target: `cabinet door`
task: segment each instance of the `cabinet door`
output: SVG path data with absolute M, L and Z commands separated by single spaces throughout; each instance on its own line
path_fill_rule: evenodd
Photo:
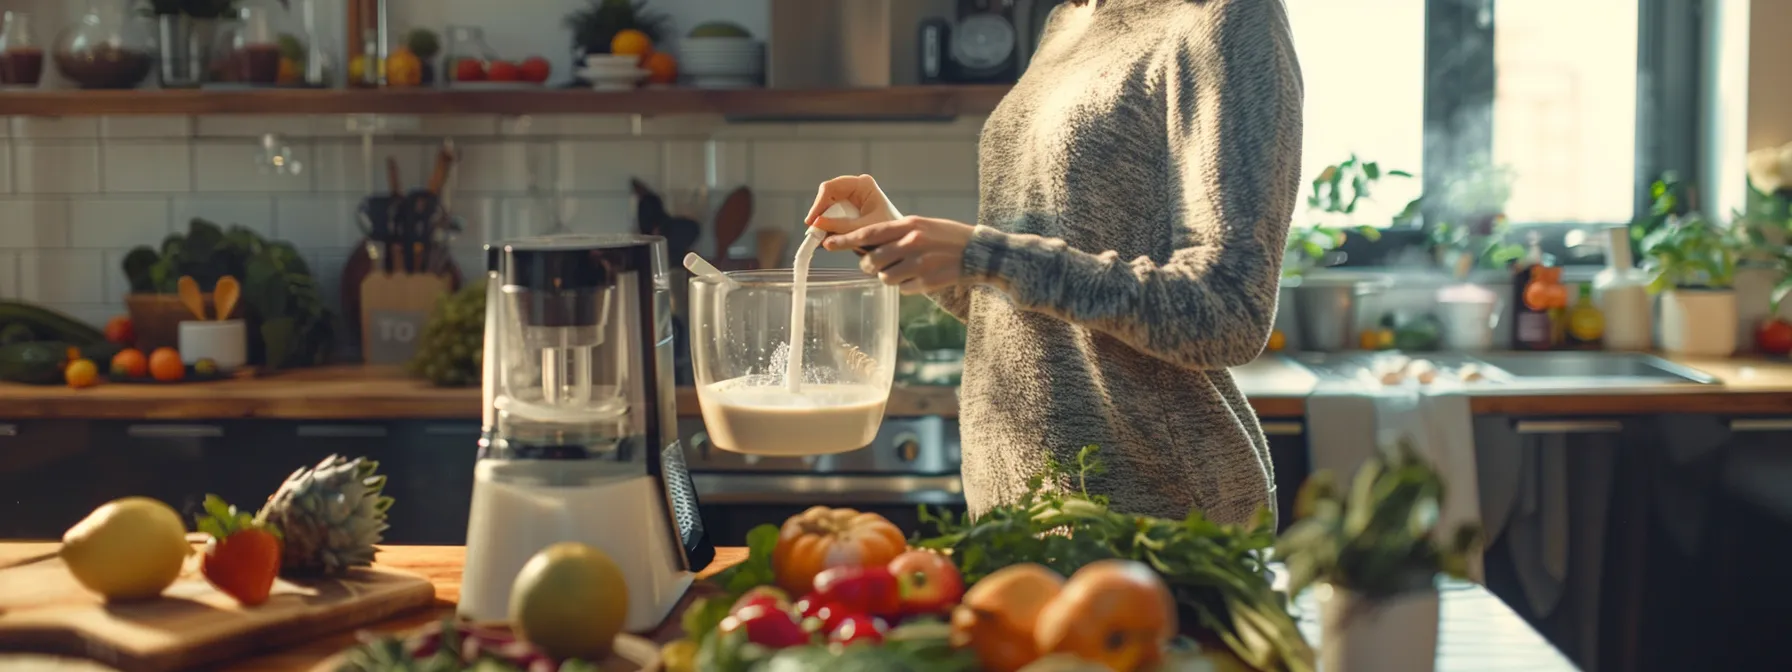
M 0 539 L 57 540 L 71 526 L 107 500 L 99 473 L 105 467 L 98 448 L 93 441 L 89 423 L 78 421 L 0 421 Z
M 394 436 L 381 470 L 389 476 L 385 492 L 396 501 L 388 513 L 390 528 L 385 536 L 388 542 L 396 544 L 441 545 L 463 545 L 465 540 L 480 429 L 478 421 L 445 421 L 394 422 Z
M 1269 445 L 1276 486 L 1277 524 L 1278 532 L 1284 530 L 1294 521 L 1294 503 L 1301 485 L 1310 473 L 1311 460 L 1303 423 L 1299 420 L 1285 419 L 1264 419 L 1261 424 Z

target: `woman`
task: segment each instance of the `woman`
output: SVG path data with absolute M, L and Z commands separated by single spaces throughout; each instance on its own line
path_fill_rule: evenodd
M 980 210 L 977 225 L 920 217 L 901 217 L 869 175 L 824 182 L 806 221 L 829 232 L 826 249 L 870 249 L 861 266 L 908 293 L 925 292 L 968 326 L 961 406 L 964 487 L 972 514 L 1019 499 L 1050 458 L 1069 465 L 1080 447 L 1096 444 L 1106 472 L 1089 480 L 1090 492 L 1108 495 L 1115 510 L 1179 519 L 1196 507 L 1218 522 L 1243 523 L 1274 503 L 1272 466 L 1258 421 L 1227 370 L 1258 357 L 1271 331 L 1285 240 L 1298 188 L 1303 88 L 1282 0 L 1074 0 L 1053 10 L 1040 47 L 1025 74 L 986 122 L 980 142 Z M 839 200 L 855 204 L 863 216 L 849 221 L 821 216 Z

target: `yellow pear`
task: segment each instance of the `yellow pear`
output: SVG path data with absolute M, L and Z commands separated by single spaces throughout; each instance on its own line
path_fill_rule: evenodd
M 176 580 L 192 547 L 185 539 L 186 527 L 176 511 L 160 501 L 142 497 L 128 497 L 104 504 L 64 533 L 60 556 L 76 580 L 86 588 L 111 600 L 136 600 L 156 597 Z
M 575 542 L 563 542 L 537 552 L 519 573 L 513 586 L 509 607 L 511 624 L 522 638 L 555 658 L 576 658 L 595 663 L 603 661 L 611 652 L 616 636 L 621 632 L 628 613 L 628 594 L 625 580 L 617 564 L 599 549 Z

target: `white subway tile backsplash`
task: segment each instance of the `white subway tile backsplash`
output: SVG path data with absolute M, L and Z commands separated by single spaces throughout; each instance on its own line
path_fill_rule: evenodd
M 452 214 L 461 220 L 463 229 L 456 237 L 456 244 L 477 246 L 493 239 L 492 233 L 498 229 L 497 225 L 501 217 L 501 199 L 489 197 L 476 196 L 463 198 L 456 197 L 451 204 Z
M 496 218 L 488 222 L 487 230 L 488 240 L 499 240 L 545 234 L 552 230 L 558 217 L 556 213 L 562 206 L 555 204 L 551 199 L 520 196 L 502 198 L 498 201 Z M 567 203 L 564 208 L 569 212 L 577 204 Z
M 303 169 L 299 174 L 282 174 L 260 165 L 256 162 L 263 149 L 253 142 L 233 141 L 201 141 L 193 144 L 195 190 L 202 192 L 308 192 L 312 190 L 312 145 L 289 138 L 288 145 Z
M 360 199 L 344 196 L 321 195 L 282 197 L 276 198 L 276 237 L 302 249 L 335 249 L 351 247 L 361 238 L 354 211 Z
M 178 193 L 190 191 L 192 186 L 191 146 L 185 142 L 163 141 L 108 141 L 102 148 L 102 166 L 105 191 L 115 193 Z
M 195 126 L 196 135 L 200 137 L 257 137 L 268 134 L 303 136 L 313 135 L 315 127 L 312 117 L 301 115 L 278 116 L 244 115 L 199 116 Z
M 193 118 L 180 116 L 113 116 L 100 118 L 100 135 L 108 139 L 132 139 L 185 140 L 193 135 Z
M 94 193 L 100 191 L 99 145 L 91 141 L 14 141 L 12 147 L 14 192 L 22 194 L 73 194 Z
M 743 141 L 705 140 L 673 140 L 666 142 L 663 154 L 665 158 L 661 173 L 663 182 L 671 188 L 682 188 L 701 185 L 709 186 L 714 190 L 728 189 L 750 183 L 751 144 Z M 713 163 L 714 175 L 709 174 Z
M 531 116 L 508 117 L 499 120 L 499 134 L 504 135 L 523 135 L 539 137 L 619 137 L 633 135 L 635 128 L 632 117 L 628 115 L 529 115 Z
M 565 191 L 627 193 L 630 189 L 630 178 L 640 178 L 654 188 L 664 190 L 675 185 L 661 185 L 661 143 L 641 140 L 627 141 L 581 142 L 560 142 L 557 149 L 559 185 Z
M 794 237 L 802 234 L 803 220 L 813 202 L 813 196 L 775 195 L 760 195 L 756 194 L 752 222 L 748 232 L 741 237 L 748 241 L 752 241 L 753 231 L 781 228 Z
M 12 193 L 13 189 L 12 170 L 12 153 L 10 143 L 4 140 L 0 140 L 0 194 Z
M 118 248 L 102 251 L 102 262 L 103 268 L 102 291 L 104 297 L 123 297 L 132 292 L 129 281 L 123 270 L 123 260 L 132 248 Z M 153 248 L 159 247 L 153 243 L 149 245 Z
M 274 198 L 265 196 L 221 196 L 198 195 L 194 196 L 179 196 L 172 199 L 171 214 L 171 224 L 177 230 L 185 230 L 191 220 L 198 218 L 224 226 L 240 225 L 266 236 L 274 235 Z
M 508 141 L 504 142 L 469 142 L 456 144 L 460 157 L 457 181 L 460 191 L 524 193 L 528 190 L 531 176 L 540 181 L 537 186 L 544 190 L 552 189 L 557 152 L 554 144 L 545 142 Z
M 926 122 L 810 122 L 797 124 L 797 136 L 804 138 L 836 138 L 870 140 L 893 138 L 977 139 L 987 118 L 983 116 L 967 116 L 948 121 Z
M 914 212 L 904 214 L 912 214 L 927 217 L 947 219 L 969 224 L 976 224 L 979 204 L 977 196 L 922 196 L 915 198 Z
M 476 138 L 496 135 L 498 131 L 497 117 L 478 115 L 459 115 L 437 116 L 422 116 L 419 134 L 430 136 L 453 136 L 459 138 Z
M 886 192 L 942 191 L 976 193 L 978 185 L 975 141 L 907 141 L 879 141 L 870 143 L 869 172 Z
M 628 233 L 636 230 L 635 220 L 630 198 L 623 196 L 589 196 L 572 199 L 572 216 L 567 228 L 579 233 Z
M 20 287 L 19 295 L 22 300 L 48 304 L 71 303 L 99 303 L 107 300 L 105 289 L 104 254 L 99 250 L 40 250 L 34 253 L 21 255 L 19 262 Z
M 13 137 L 23 139 L 89 139 L 98 137 L 99 126 L 97 117 L 61 117 L 57 118 L 39 117 L 12 117 L 11 122 L 11 133 Z
M 751 150 L 751 177 L 753 188 L 758 191 L 814 192 L 819 184 L 825 180 L 844 175 L 856 175 L 866 172 L 866 161 L 863 143 L 854 142 L 804 141 L 754 141 Z
M 67 200 L 14 198 L 0 200 L 0 248 L 29 249 L 61 248 L 69 245 L 68 227 L 69 217 L 69 204 Z
M 0 250 L 0 299 L 16 299 L 18 295 L 18 283 L 17 256 L 15 252 Z
M 157 244 L 170 232 L 169 209 L 167 200 L 163 198 L 86 198 L 72 201 L 70 205 L 70 232 L 71 246 L 79 248 L 100 248 L 120 245 Z
M 423 144 L 416 142 L 381 142 L 375 144 L 372 165 L 367 165 L 360 142 L 325 140 L 314 145 L 313 158 L 305 170 L 314 176 L 316 191 L 326 193 L 342 193 L 364 196 L 370 193 L 385 193 L 388 185 L 386 163 L 388 157 L 396 159 L 400 169 L 401 186 L 406 189 L 423 188 L 427 184 L 433 153 L 427 152 Z

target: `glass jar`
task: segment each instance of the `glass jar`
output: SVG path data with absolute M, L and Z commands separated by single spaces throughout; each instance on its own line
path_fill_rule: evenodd
M 148 24 L 133 12 L 131 0 L 88 0 L 87 11 L 80 21 L 62 32 L 57 39 L 52 54 L 57 69 L 63 76 L 84 89 L 129 89 L 137 87 L 149 76 L 155 61 L 156 47 Z
M 441 68 L 441 80 L 446 84 L 453 84 L 458 81 L 483 81 L 486 69 L 492 61 L 498 60 L 498 54 L 487 44 L 482 28 L 470 26 L 449 26 L 447 46 Z M 478 63 L 479 80 L 469 77 L 463 80 L 459 64 L 463 61 L 474 61 Z
M 10 11 L 5 13 L 3 22 L 0 26 L 0 86 L 19 87 L 34 87 L 39 84 L 44 66 L 45 56 L 42 46 L 38 43 L 30 15 L 24 12 Z
M 220 66 L 214 80 L 256 86 L 270 86 L 281 83 L 283 79 L 295 84 L 302 81 L 305 45 L 297 36 L 282 31 L 288 21 L 284 10 L 271 1 L 243 3 L 237 10 L 237 18 L 224 26 L 219 39 Z

